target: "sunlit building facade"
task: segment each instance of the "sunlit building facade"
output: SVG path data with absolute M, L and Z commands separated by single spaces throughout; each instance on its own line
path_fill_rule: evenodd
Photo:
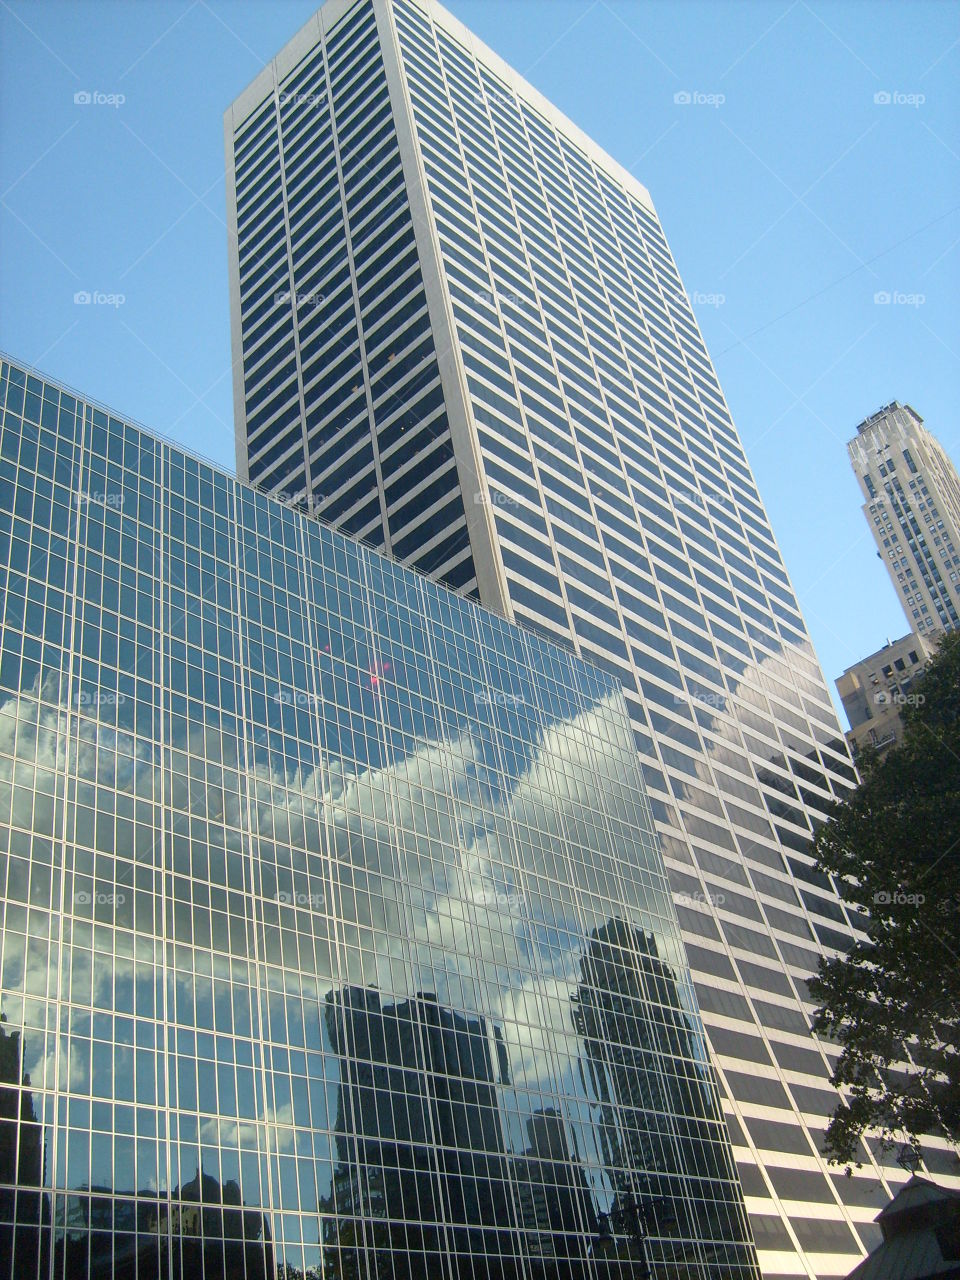
M 756 1280 L 759 1275 L 726 1128 L 619 684 L 593 665 L 262 494 L 66 390 L 5 361 L 0 366 L 0 1273 L 22 1280 L 294 1280 L 359 1277 L 621 1280 L 637 1276 Z
M 821 1156 L 822 1134 L 837 1099 L 829 1082 L 834 1049 L 810 1036 L 806 980 L 823 952 L 846 947 L 854 927 L 830 882 L 814 870 L 810 842 L 828 804 L 855 784 L 850 755 L 775 539 L 650 196 L 643 187 L 434 0 L 329 0 L 227 111 L 225 123 L 238 471 L 480 600 L 491 609 L 568 642 L 622 683 L 714 1062 L 763 1270 L 768 1277 L 843 1277 L 876 1239 L 875 1214 L 904 1173 L 865 1147 L 856 1177 L 844 1179 Z M 616 1093 L 616 1060 L 603 1069 Z
M 848 444 L 848 455 L 863 495 L 863 513 L 914 634 L 929 637 L 960 627 L 960 477 L 951 459 L 913 407 L 893 401 L 857 425 L 857 435 Z

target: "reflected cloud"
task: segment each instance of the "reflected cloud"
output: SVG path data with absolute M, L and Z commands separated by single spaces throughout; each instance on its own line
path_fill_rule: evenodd
M 702 1203 L 722 1206 L 733 1193 L 716 1100 L 664 878 L 658 866 L 631 735 L 619 693 L 608 693 L 563 714 L 508 693 L 484 699 L 369 762 L 326 752 L 288 766 L 270 752 L 226 753 L 212 727 L 194 726 L 172 742 L 173 783 L 161 774 L 161 752 L 103 717 L 100 703 L 64 707 L 53 676 L 0 705 L 0 746 L 39 777 L 69 768 L 80 779 L 153 804 L 176 795 L 180 767 L 191 819 L 170 811 L 174 872 L 189 871 L 194 824 L 250 832 L 252 874 L 254 893 L 238 896 L 241 928 L 222 937 L 250 984 L 253 1024 L 276 1040 L 273 1004 L 291 984 L 314 982 L 332 1074 L 310 1105 L 325 1108 L 336 1137 L 318 1204 L 327 1246 L 342 1250 L 372 1218 L 407 1216 L 402 1206 L 415 1195 L 424 1221 L 446 1222 L 471 1237 L 463 1247 L 508 1252 L 550 1267 L 594 1257 L 602 1239 L 630 1258 L 636 1205 L 664 1237 L 681 1238 L 705 1229 L 684 1215 L 682 1180 L 712 1144 Z M 284 1163 L 299 1156 L 305 1113 L 286 1085 L 242 1095 L 239 1079 L 217 1117 L 212 1063 L 177 1081 L 173 1099 L 200 1112 L 199 1149 L 258 1150 Z M 137 868 L 169 867 L 170 845 L 136 838 L 107 850 L 102 872 L 74 877 L 68 909 L 78 919 L 132 927 Z M 194 1198 L 188 1178 L 172 1194 L 182 1203 L 169 1229 L 184 1234 L 206 1223 L 206 1198 L 242 1232 L 256 1225 L 236 1183 L 197 1167 Z M 68 1037 L 25 1030 L 24 1057 L 43 1086 L 91 1092 L 91 1062 Z M 121 955 L 96 957 L 66 945 L 72 987 L 95 1009 L 112 1009 L 135 970 Z M 171 972 L 174 1005 L 181 1025 L 213 1026 L 201 970 Z M 135 1050 L 121 1047 L 106 1070 L 93 1059 L 93 1097 L 131 1088 Z M 33 964 L 29 981 L 39 1001 L 62 989 L 57 948 L 48 947 L 49 967 Z M 174 931 L 193 918 L 187 875 L 174 874 L 168 907 Z M 280 971 L 273 940 L 308 937 L 308 966 Z M 96 1188 L 76 1183 L 75 1228 L 95 1227 Z M 377 685 L 378 715 L 388 725 L 401 719 L 400 699 L 386 678 Z M 248 947 L 253 927 L 262 964 L 277 978 L 277 992 L 260 992 Z M 3 962 L 15 990 L 27 956 L 8 943 Z M 297 1193 L 282 1178 L 272 1191 L 276 1205 L 298 1210 Z M 442 1228 L 424 1225 L 419 1243 L 405 1247 L 430 1254 Z M 734 1242 L 722 1214 L 712 1214 L 708 1229 Z M 266 1256 L 269 1226 L 262 1218 L 258 1258 Z M 85 837 L 94 846 L 100 838 L 93 812 Z M 158 1195 L 148 1178 L 139 1184 L 138 1198 Z

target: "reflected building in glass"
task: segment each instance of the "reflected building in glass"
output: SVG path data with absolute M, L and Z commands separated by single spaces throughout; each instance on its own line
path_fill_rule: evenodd
M 4 361 L 0 367 L 0 907 L 0 1269 L 23 1280 L 266 1280 L 332 1277 L 727 1280 L 760 1274 L 619 683 L 596 667 L 221 473 L 59 386 Z

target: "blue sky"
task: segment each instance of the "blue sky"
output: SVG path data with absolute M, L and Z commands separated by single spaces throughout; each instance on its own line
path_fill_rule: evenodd
M 960 4 L 826 2 L 801 0 L 449 0 L 448 7 L 648 187 L 696 310 L 828 679 L 908 628 L 870 537 L 844 447 L 862 418 L 895 397 L 913 405 L 956 460 L 960 451 L 960 325 Z M 181 0 L 0 3 L 0 347 L 232 469 L 233 449 L 222 122 L 224 108 L 317 7 L 308 0 Z M 78 307 L 73 294 L 84 289 L 115 300 Z M 73 96 L 85 92 L 105 99 L 80 105 Z

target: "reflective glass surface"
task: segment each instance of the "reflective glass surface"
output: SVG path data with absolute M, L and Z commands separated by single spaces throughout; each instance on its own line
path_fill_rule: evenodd
M 743 1207 L 622 694 L 614 678 L 6 362 L 0 368 L 0 597 L 3 609 L 0 639 L 0 1272 L 25 1277 L 589 1277 L 756 1276 Z

